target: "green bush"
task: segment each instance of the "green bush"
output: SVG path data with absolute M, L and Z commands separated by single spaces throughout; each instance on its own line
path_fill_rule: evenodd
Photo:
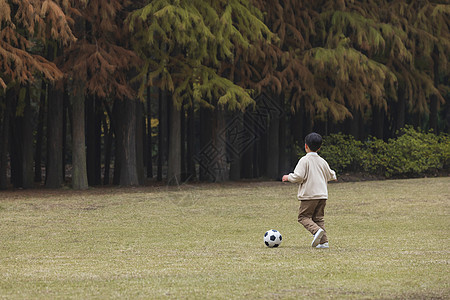
M 386 176 L 389 177 L 397 175 L 406 175 L 412 176 L 431 171 L 442 169 L 448 161 L 448 153 L 445 149 L 449 147 L 448 138 L 442 135 L 438 136 L 432 133 L 427 133 L 415 130 L 411 127 L 407 127 L 401 130 L 401 135 L 396 139 L 392 139 L 388 141 L 388 151 L 387 155 L 389 163 L 385 166 L 386 170 Z
M 381 139 L 373 138 L 364 143 L 364 148 L 361 149 L 361 162 L 360 169 L 371 174 L 386 175 L 386 171 L 390 163 L 389 145 Z
M 323 158 L 327 160 L 330 166 L 339 173 L 351 171 L 360 171 L 387 177 L 400 176 L 412 177 L 449 168 L 450 160 L 450 136 L 446 134 L 437 135 L 430 132 L 425 132 L 417 130 L 410 126 L 407 126 L 399 132 L 399 136 L 394 139 L 390 139 L 386 142 L 376 138 L 371 138 L 364 142 L 355 140 L 353 136 L 341 134 L 334 134 L 325 137 L 320 154 Z M 299 151 L 298 155 L 304 155 L 304 151 Z
M 328 136 L 324 137 L 322 146 L 320 151 L 320 155 L 327 160 L 330 165 L 339 173 L 346 171 L 353 171 L 357 170 L 360 164 L 361 160 L 361 149 L 363 144 L 361 141 L 357 141 L 353 136 L 349 135 L 345 135 L 340 133 L 341 134 L 332 134 Z

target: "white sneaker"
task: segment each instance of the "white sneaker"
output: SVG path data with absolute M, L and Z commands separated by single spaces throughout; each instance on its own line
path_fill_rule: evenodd
M 316 248 L 324 249 L 328 249 L 329 247 L 329 245 L 327 241 L 326 243 L 320 244 L 317 245 Z
M 314 235 L 314 238 L 311 245 L 312 247 L 316 247 L 319 243 L 324 233 L 324 230 L 320 228 Z

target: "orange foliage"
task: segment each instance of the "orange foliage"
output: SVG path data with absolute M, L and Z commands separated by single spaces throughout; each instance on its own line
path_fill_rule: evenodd
M 1 87 L 5 89 L 8 84 L 16 81 L 22 83 L 31 82 L 35 80 L 35 74 L 38 73 L 46 79 L 51 81 L 55 81 L 62 77 L 61 71 L 52 63 L 48 61 L 40 55 L 32 54 L 32 50 L 37 42 L 45 42 L 50 38 L 58 41 L 65 45 L 75 40 L 75 38 L 70 29 L 69 24 L 72 20 L 63 12 L 69 8 L 67 1 L 35 0 L 0 0 L 0 75 L 1 73 L 0 83 Z M 14 11 L 10 10 L 14 4 Z M 65 4 L 62 9 L 61 3 Z
M 103 0 L 93 0 L 78 6 L 80 14 L 77 20 L 78 26 L 74 30 L 78 40 L 65 50 L 63 69 L 69 78 L 78 82 L 85 87 L 87 93 L 92 94 L 103 98 L 111 96 L 122 98 L 124 97 L 133 98 L 134 92 L 128 81 L 127 74 L 132 67 L 138 65 L 138 59 L 134 52 L 128 49 L 126 44 L 124 44 L 128 33 L 125 26 L 122 26 L 125 15 L 122 14 L 130 2 L 114 0 L 109 1 Z

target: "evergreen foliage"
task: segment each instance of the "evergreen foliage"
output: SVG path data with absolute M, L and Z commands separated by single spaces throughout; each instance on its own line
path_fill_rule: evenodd
M 266 78 L 259 83 L 269 84 L 267 70 L 271 70 L 273 76 L 277 77 L 276 82 L 282 82 L 283 92 L 291 94 L 291 109 L 297 111 L 303 106 L 312 117 L 327 118 L 337 121 L 341 121 L 352 116 L 352 112 L 358 111 L 363 115 L 374 107 L 381 109 L 393 118 L 395 113 L 394 105 L 398 97 L 397 92 L 400 86 L 406 95 L 410 112 L 421 114 L 429 114 L 430 97 L 436 96 L 442 105 L 447 90 L 445 82 L 449 77 L 447 65 L 449 49 L 449 5 L 432 1 L 368 1 L 364 2 L 351 0 L 333 1 L 328 0 L 314 1 L 300 1 L 256 0 L 252 1 L 265 13 L 265 20 L 271 30 L 279 35 L 281 43 L 275 51 L 267 51 L 267 58 L 273 56 L 272 62 L 275 66 L 260 69 Z M 276 84 L 272 90 L 279 92 L 281 88 Z M 299 69 L 302 74 L 295 74 Z
M 243 87 L 236 84 L 225 74 L 219 74 L 219 68 L 223 62 L 235 62 L 237 49 L 251 53 L 254 43 L 270 41 L 273 35 L 263 22 L 261 13 L 246 1 L 240 0 L 221 1 L 183 0 L 158 0 L 150 2 L 144 7 L 133 12 L 128 19 L 129 28 L 133 33 L 133 44 L 135 50 L 145 61 L 138 78 L 142 84 L 139 94 L 141 98 L 147 85 L 156 86 L 173 93 L 173 99 L 177 106 L 181 106 L 183 102 L 190 103 L 194 101 L 209 107 L 228 105 L 228 109 L 238 109 L 243 110 L 255 101 L 251 98 L 251 92 Z

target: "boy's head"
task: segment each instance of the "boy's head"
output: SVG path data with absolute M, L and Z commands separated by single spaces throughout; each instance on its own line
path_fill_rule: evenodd
M 308 134 L 305 138 L 305 143 L 309 148 L 311 151 L 316 152 L 318 151 L 321 146 L 322 142 L 322 138 L 321 135 L 318 134 L 313 132 L 313 133 Z

